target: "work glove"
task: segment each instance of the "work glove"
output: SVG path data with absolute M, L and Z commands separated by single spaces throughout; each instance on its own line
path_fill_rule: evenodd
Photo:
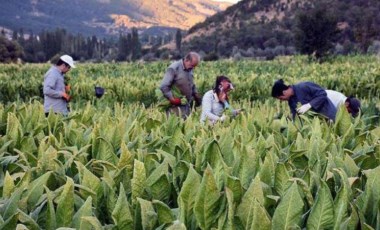
M 312 107 L 310 103 L 308 103 L 301 106 L 301 107 L 297 109 L 297 111 L 299 114 L 303 114 L 307 112 Z
M 220 121 L 223 122 L 227 119 L 227 116 L 223 114 L 220 118 Z
M 179 98 L 173 98 L 169 100 L 172 105 L 176 105 L 177 106 L 181 105 L 181 99 Z
M 70 96 L 65 92 L 62 93 L 62 98 L 67 102 L 71 101 L 70 100 Z

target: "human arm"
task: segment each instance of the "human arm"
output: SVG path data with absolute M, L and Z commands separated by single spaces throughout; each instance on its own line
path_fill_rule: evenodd
M 219 103 L 214 101 L 214 96 L 212 93 L 208 93 L 204 95 L 202 101 L 202 112 L 206 117 L 207 118 L 214 121 L 221 120 L 226 119 L 221 117 L 224 117 L 222 116 L 218 116 L 212 109 L 213 102 L 214 103 Z
M 174 98 L 173 95 L 171 88 L 173 84 L 175 76 L 175 72 L 174 69 L 170 68 L 168 68 L 165 74 L 160 86 L 160 90 L 161 90 L 164 96 L 165 97 L 169 100 Z
M 53 74 L 49 73 L 48 73 L 45 78 L 43 86 L 43 91 L 44 95 L 54 98 L 60 98 L 65 94 L 67 94 L 63 91 L 59 91 L 61 90 L 56 89 L 56 85 L 58 78 L 58 77 Z
M 320 86 L 316 84 L 311 82 L 306 82 L 304 87 L 305 93 L 309 94 L 309 97 L 312 99 L 308 102 L 312 108 L 316 110 L 319 110 L 327 100 L 327 94 L 325 90 Z

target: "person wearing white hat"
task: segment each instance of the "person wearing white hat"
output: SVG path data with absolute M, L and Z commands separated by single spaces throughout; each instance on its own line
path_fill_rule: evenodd
M 75 68 L 74 60 L 71 56 L 67 55 L 62 55 L 56 64 L 49 69 L 46 73 L 44 77 L 43 87 L 44 101 L 44 109 L 46 117 L 50 111 L 55 113 L 59 113 L 65 115 L 67 115 L 69 111 L 67 104 L 70 100 L 70 97 L 66 89 L 64 81 L 65 75 L 71 68 Z

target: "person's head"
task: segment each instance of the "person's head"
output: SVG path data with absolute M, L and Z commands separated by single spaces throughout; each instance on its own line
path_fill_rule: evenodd
M 214 93 L 215 91 L 218 95 L 222 90 L 227 93 L 228 92 L 234 88 L 232 84 L 230 79 L 228 77 L 221 75 L 222 76 L 217 76 L 214 87 Z
M 346 107 L 348 112 L 354 117 L 356 117 L 358 114 L 360 110 L 361 105 L 360 101 L 356 98 L 352 96 L 351 96 L 346 99 L 345 104 Z
M 284 81 L 281 79 L 275 82 L 272 88 L 272 97 L 276 98 L 283 101 L 288 101 L 290 97 L 294 94 L 292 88 L 289 86 L 284 84 Z
M 193 69 L 199 64 L 200 60 L 200 55 L 198 53 L 194 52 L 190 52 L 185 56 L 183 61 L 185 69 L 190 71 L 191 70 Z
M 58 60 L 56 64 L 63 74 L 67 73 L 71 68 L 75 68 L 75 66 L 74 61 L 72 57 L 68 55 L 62 55 L 59 60 Z

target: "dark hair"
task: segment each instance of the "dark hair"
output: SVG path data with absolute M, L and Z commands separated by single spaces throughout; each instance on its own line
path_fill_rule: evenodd
M 361 105 L 360 101 L 356 98 L 352 96 L 348 97 L 345 101 L 349 103 L 349 107 L 351 111 L 352 116 L 355 117 L 357 116 L 360 110 Z
M 285 85 L 283 80 L 282 79 L 278 79 L 280 80 L 277 80 L 274 84 L 272 88 L 272 97 L 275 97 L 276 98 L 283 95 L 283 91 L 288 89 L 290 87 L 287 85 Z
M 63 61 L 64 60 L 59 59 L 56 64 L 57 66 L 61 66 L 63 63 L 66 67 L 70 67 L 70 65 Z
M 221 75 L 222 76 L 217 76 L 216 79 L 215 84 L 213 89 L 215 93 L 219 94 L 220 92 L 220 88 L 219 88 L 221 84 L 222 81 L 229 81 L 227 82 L 231 83 L 231 81 L 228 77 Z

